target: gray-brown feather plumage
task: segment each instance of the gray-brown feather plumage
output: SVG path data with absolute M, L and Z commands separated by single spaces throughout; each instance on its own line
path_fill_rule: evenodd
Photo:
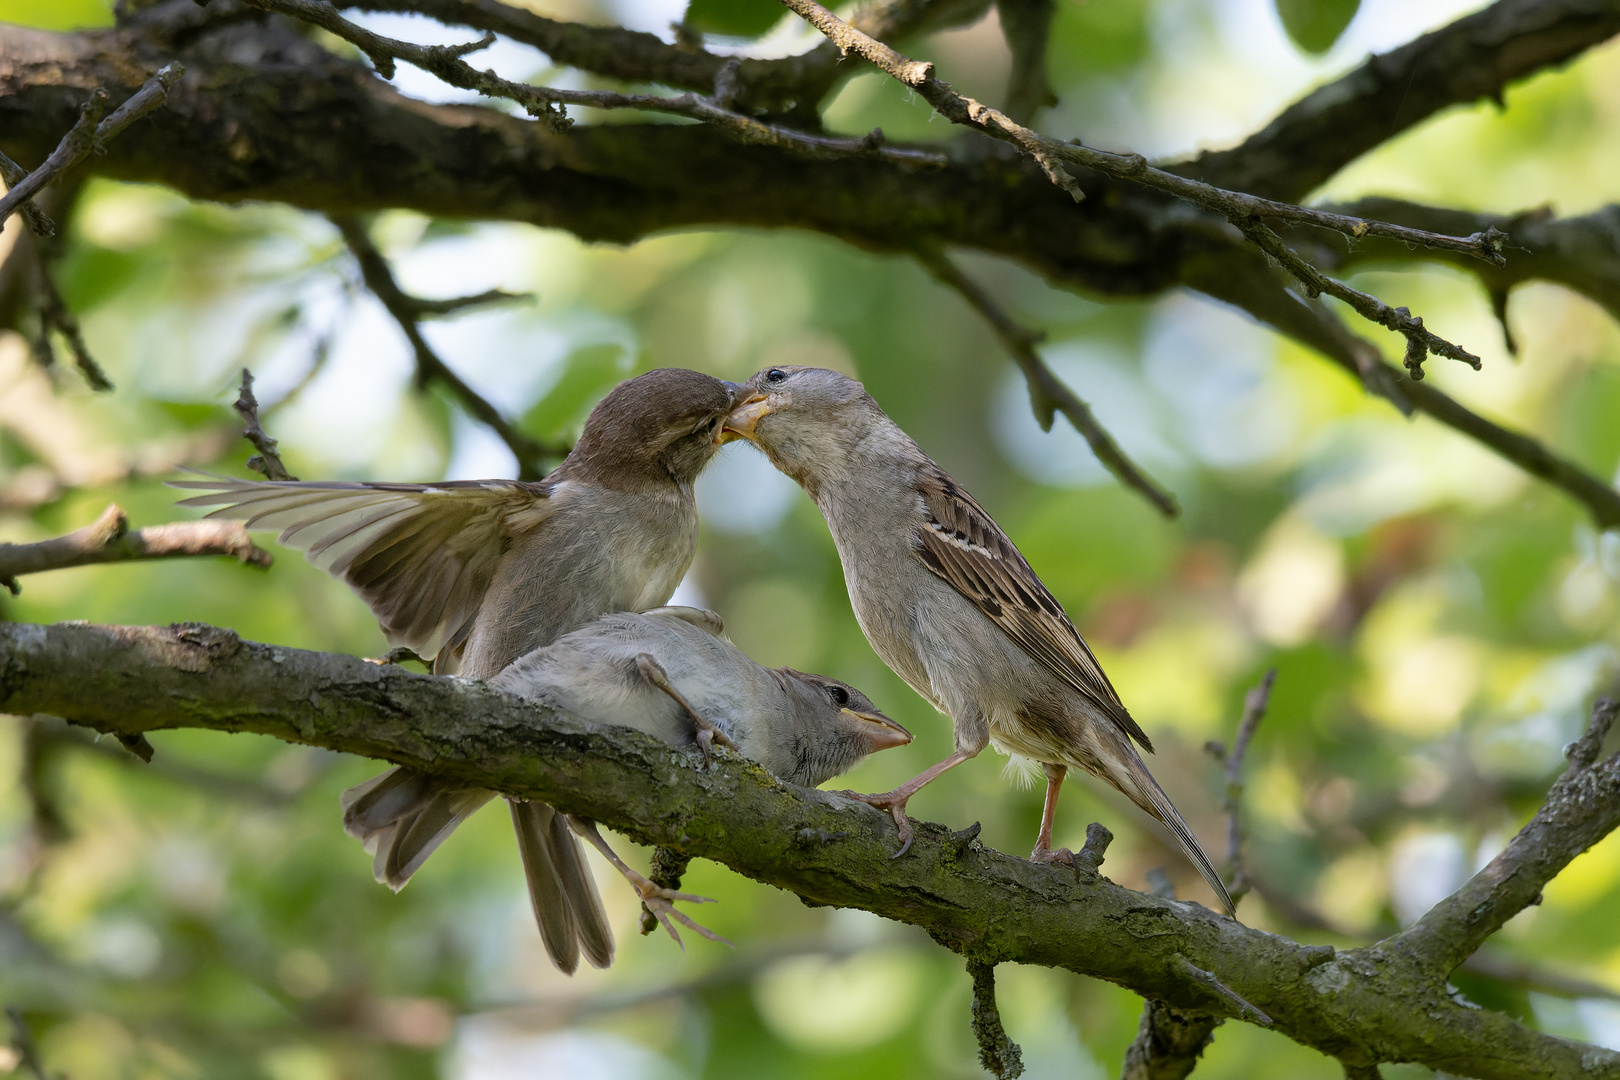
M 801 484 L 822 511 L 837 547 L 856 616 L 877 654 L 911 686 L 954 720 L 956 754 L 894 792 L 868 799 L 893 811 L 904 836 L 910 837 L 903 804 L 918 787 L 990 744 L 1046 764 L 1050 787 L 1037 856 L 1047 856 L 1052 804 L 1066 768 L 1079 767 L 1109 782 L 1166 825 L 1227 908 L 1232 904 L 1216 870 L 1131 744 L 1153 749 L 1064 611 L 1002 530 L 973 498 L 891 421 L 855 380 L 825 369 L 786 367 L 763 370 L 751 379 L 726 426 L 757 444 L 777 467 Z
M 575 447 L 558 469 L 540 483 L 494 480 L 431 484 L 239 481 L 219 478 L 179 482 L 174 486 L 207 492 L 184 500 L 181 505 L 218 507 L 209 516 L 242 519 L 251 527 L 278 528 L 283 542 L 306 550 L 311 560 L 350 584 L 368 604 L 392 642 L 434 657 L 435 672 L 488 678 L 527 652 L 608 612 L 651 608 L 667 601 L 691 562 L 698 528 L 691 484 L 711 457 L 735 388 L 704 374 L 663 368 L 620 384 L 593 410 Z M 363 790 L 350 800 L 415 797 L 376 841 L 378 877 L 399 886 L 458 822 L 490 796 L 389 774 L 377 781 L 386 791 Z M 574 922 L 600 922 L 579 931 L 580 941 L 607 933 L 593 885 L 568 872 L 579 854 L 575 840 L 565 838 L 570 854 L 557 861 L 558 842 L 523 849 L 534 903 L 568 903 Z M 577 942 L 546 941 L 554 958 L 577 955 Z M 540 919 L 542 934 L 566 932 L 569 921 Z

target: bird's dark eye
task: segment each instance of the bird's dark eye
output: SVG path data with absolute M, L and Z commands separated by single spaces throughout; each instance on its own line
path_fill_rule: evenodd
M 847 706 L 850 700 L 849 692 L 842 686 L 835 685 L 828 688 L 830 695 L 834 703 L 840 707 Z
M 773 368 L 767 371 L 764 378 L 765 383 L 776 384 L 782 382 L 787 377 L 786 372 L 781 369 Z

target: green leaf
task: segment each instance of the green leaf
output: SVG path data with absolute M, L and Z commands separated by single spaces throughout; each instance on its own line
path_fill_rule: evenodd
M 575 350 L 563 363 L 563 372 L 553 387 L 522 417 L 521 428 L 540 438 L 547 439 L 562 435 L 579 424 L 606 391 L 630 374 L 631 358 L 623 347 L 617 344 L 594 344 Z
M 0 0 L 0 21 L 43 29 L 61 31 L 110 26 L 113 22 L 112 0 Z
M 1324 53 L 1332 47 L 1357 13 L 1360 0 L 1275 0 L 1277 12 L 1290 38 L 1303 51 L 1312 55 Z
M 773 27 L 784 14 L 784 8 L 774 0 L 691 0 L 682 23 L 704 33 L 750 38 L 758 37 Z

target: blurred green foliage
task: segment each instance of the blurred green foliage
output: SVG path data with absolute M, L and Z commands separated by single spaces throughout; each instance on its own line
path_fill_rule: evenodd
M 1221 777 L 1202 744 L 1230 737 L 1245 690 L 1273 665 L 1280 678 L 1247 768 L 1251 866 L 1265 887 L 1242 904 L 1244 921 L 1313 942 L 1356 943 L 1393 930 L 1491 854 L 1534 809 L 1593 698 L 1620 675 L 1620 546 L 1564 499 L 1434 423 L 1404 420 L 1316 358 L 1196 296 L 1108 306 L 1049 289 L 1023 269 L 977 257 L 965 263 L 1018 318 L 1047 329 L 1046 357 L 1186 508 L 1172 523 L 1103 475 L 1065 421 L 1041 434 L 1015 372 L 981 323 L 916 267 L 803 233 L 688 232 L 612 249 L 526 226 L 456 224 L 390 212 L 372 226 L 407 289 L 440 297 L 504 287 L 539 299 L 428 323 L 426 334 L 461 374 L 537 438 L 566 436 L 614 381 L 652 366 L 683 365 L 738 379 L 767 364 L 810 363 L 846 369 L 999 519 L 1085 632 L 1124 698 L 1161 748 L 1152 767 L 1213 852 L 1222 852 Z M 922 935 L 853 912 L 814 910 L 709 863 L 693 864 L 685 887 L 720 900 L 700 916 L 739 947 L 637 937 L 633 898 L 604 868 L 602 882 L 622 951 L 613 970 L 559 977 L 538 948 L 504 814 L 478 814 L 399 896 L 372 882 L 368 857 L 339 829 L 336 796 L 379 766 L 248 736 L 159 732 L 152 767 L 44 719 L 0 725 L 0 999 L 25 1009 L 49 1066 L 81 1080 L 585 1077 L 976 1077 L 965 972 Z M 0 537 L 35 540 L 80 527 L 116 500 L 139 526 L 180 517 L 161 481 L 183 465 L 241 474 L 247 453 L 229 408 L 241 365 L 254 367 L 266 423 L 298 476 L 418 480 L 512 473 L 510 455 L 443 395 L 418 392 L 398 329 L 362 290 L 331 226 L 285 207 L 200 205 L 151 187 L 92 181 L 72 216 L 57 279 L 119 391 L 91 396 L 69 370 L 43 375 L 16 337 L 0 337 Z M 1413 36 L 1395 15 L 1364 12 L 1325 60 L 1300 55 L 1321 40 L 1212 0 L 1062 0 L 1052 38 L 1052 78 L 1065 104 L 1042 117 L 1047 130 L 1165 154 L 1240 135 L 1373 42 Z M 918 736 L 913 747 L 876 757 L 834 785 L 882 790 L 949 752 L 949 726 L 879 663 L 857 629 L 827 531 L 811 503 L 746 447 L 730 447 L 699 485 L 704 532 L 685 598 L 719 610 L 736 642 L 762 662 L 824 671 L 857 684 Z M 1566 212 L 1611 200 L 1620 51 L 1611 46 L 1509 92 L 1506 108 L 1456 109 L 1366 157 L 1330 185 L 1336 198 L 1378 191 L 1509 211 L 1550 201 Z M 1480 374 L 1432 363 L 1435 382 L 1486 414 L 1529 430 L 1604 477 L 1620 463 L 1620 332 L 1592 303 L 1549 285 L 1520 287 L 1507 314 L 1521 350 L 1512 358 L 1478 284 L 1448 269 L 1371 270 L 1355 280 L 1486 356 Z M 267 573 L 215 559 L 91 568 L 34 576 L 0 610 L 11 621 L 217 622 L 256 640 L 375 656 L 387 647 L 361 602 L 288 550 Z M 1141 1008 L 1132 993 L 1055 971 L 1004 967 L 998 973 L 1003 1016 L 1034 1077 L 1116 1076 Z M 1612 837 L 1580 859 L 1492 944 L 1502 957 L 1620 990 L 1620 842 Z M 989 845 L 1019 853 L 1033 841 L 1041 800 L 988 753 L 919 794 L 911 812 L 961 828 L 977 820 Z M 1104 872 L 1133 888 L 1164 866 L 1184 897 L 1210 899 L 1168 843 L 1120 798 L 1082 779 L 1064 789 L 1056 842 L 1077 847 L 1092 819 L 1118 834 Z M 1578 1038 L 1620 1043 L 1620 1009 L 1600 996 L 1569 1001 L 1526 982 L 1459 974 L 1470 998 Z M 1333 1061 L 1251 1026 L 1227 1023 L 1196 1074 L 1217 1080 L 1340 1076 Z M 944 140 L 951 130 L 893 82 L 858 74 L 826 108 L 829 128 Z M 1005 51 L 992 21 L 918 43 L 947 78 L 997 101 Z M 0 16 L 54 27 L 106 20 L 105 6 L 9 2 Z M 768 27 L 761 4 L 691 8 L 687 19 L 714 33 L 750 35 Z
M 1292 41 L 1307 53 L 1318 54 L 1325 53 L 1336 43 L 1358 11 L 1360 0 L 1275 0 L 1277 14 Z

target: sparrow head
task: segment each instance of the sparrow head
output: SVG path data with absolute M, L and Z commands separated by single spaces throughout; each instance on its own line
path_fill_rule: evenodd
M 770 767 L 773 773 L 795 783 L 813 787 L 854 767 L 872 753 L 912 742 L 912 735 L 900 724 L 883 714 L 860 690 L 830 677 L 783 668 L 777 669 L 792 689 L 792 716 L 791 761 Z
M 740 387 L 736 405 L 725 421 L 723 438 L 746 438 L 760 447 L 780 470 L 802 483 L 810 482 L 818 470 L 826 470 L 843 457 L 845 449 L 872 418 L 884 415 L 859 382 L 837 371 L 815 367 L 779 366 L 761 370 Z
M 692 370 L 658 369 L 622 382 L 597 405 L 587 419 L 581 436 L 568 460 L 573 470 L 589 472 L 598 478 L 671 479 L 683 486 L 690 485 L 720 445 L 722 424 L 742 387 Z

